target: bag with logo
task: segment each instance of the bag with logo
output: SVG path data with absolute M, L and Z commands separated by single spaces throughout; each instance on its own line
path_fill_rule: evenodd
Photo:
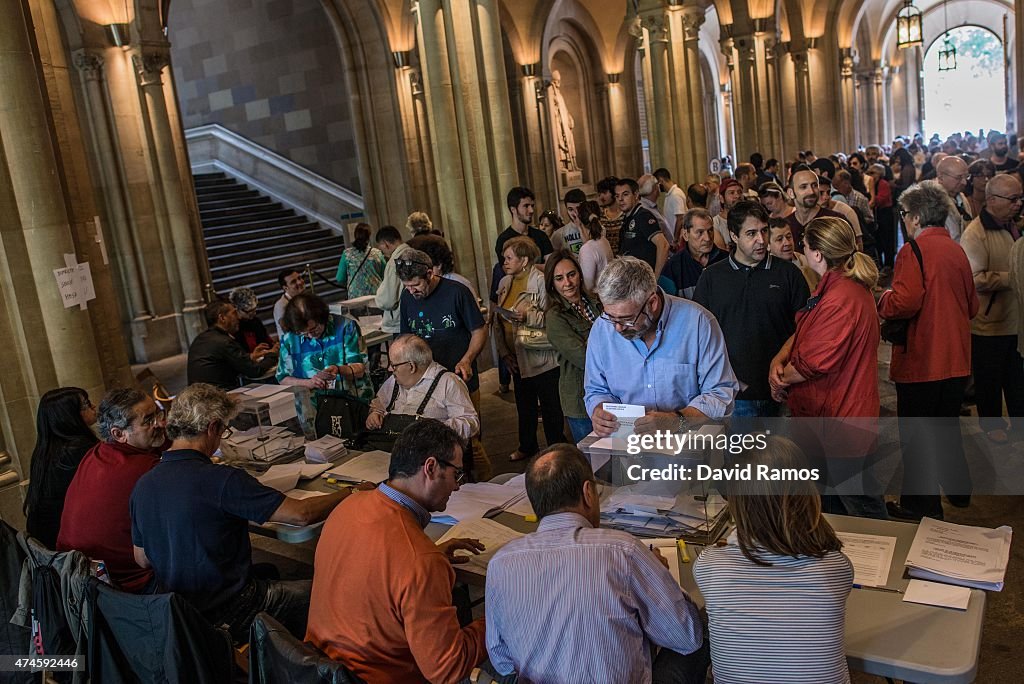
M 370 411 L 368 402 L 340 390 L 323 390 L 317 392 L 314 396 L 316 408 L 315 430 L 317 439 L 329 434 L 344 440 L 353 439 L 365 430 L 365 424 Z

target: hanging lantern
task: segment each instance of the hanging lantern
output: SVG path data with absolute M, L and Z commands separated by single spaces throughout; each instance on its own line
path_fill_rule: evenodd
M 943 46 L 938 53 L 938 72 L 944 72 L 956 70 L 957 66 L 957 55 L 955 46 L 950 42 L 948 33 L 943 35 Z
M 920 11 L 913 5 L 911 0 L 907 0 L 897 16 L 897 46 L 900 50 L 923 44 L 922 33 L 922 16 Z

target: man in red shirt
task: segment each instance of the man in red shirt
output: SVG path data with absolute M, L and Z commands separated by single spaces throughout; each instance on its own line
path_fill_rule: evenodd
M 138 479 L 158 463 L 165 444 L 164 413 L 149 396 L 137 390 L 125 388 L 109 391 L 99 405 L 98 422 L 102 440 L 85 455 L 68 490 L 57 542 L 57 551 L 78 550 L 94 560 L 104 560 L 108 573 L 116 586 L 125 592 L 140 593 L 148 590 L 154 571 L 137 566 L 133 553 L 129 504 L 130 495 Z

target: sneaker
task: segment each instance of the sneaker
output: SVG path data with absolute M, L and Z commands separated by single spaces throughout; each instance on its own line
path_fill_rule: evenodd
M 510 389 L 510 386 L 506 384 L 500 384 L 498 390 L 499 394 L 503 395 L 509 393 Z
M 923 515 L 909 510 L 892 501 L 887 501 L 886 507 L 889 517 L 896 520 L 919 522 L 923 519 Z

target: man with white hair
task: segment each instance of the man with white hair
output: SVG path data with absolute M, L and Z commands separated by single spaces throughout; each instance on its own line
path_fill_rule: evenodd
M 636 433 L 649 433 L 661 430 L 685 431 L 689 422 L 730 416 L 740 384 L 730 364 L 723 333 L 713 315 L 699 305 L 667 294 L 657 286 L 655 275 L 649 265 L 639 259 L 624 257 L 612 260 L 599 278 L 597 292 L 606 310 L 594 323 L 588 340 L 584 388 L 584 400 L 598 436 L 609 436 L 619 428 L 616 417 L 604 409 L 605 403 L 620 403 L 645 406 L 646 415 L 637 419 L 634 428 Z
M 235 642 L 245 644 L 254 615 L 265 610 L 300 638 L 304 635 L 309 605 L 310 581 L 272 581 L 253 576 L 248 523 L 278 522 L 301 526 L 324 520 L 333 508 L 351 493 L 350 489 L 323 496 L 295 499 L 264 485 L 242 469 L 210 462 L 237 411 L 238 398 L 208 384 L 195 383 L 178 394 L 167 417 L 166 433 L 173 441 L 158 464 L 139 479 L 130 497 L 131 535 L 135 560 L 141 568 L 153 568 L 159 591 L 180 593 L 214 624 L 226 624 Z
M 972 220 L 965 207 L 967 203 L 963 193 L 968 177 L 968 167 L 965 161 L 957 156 L 946 156 L 936 165 L 936 179 L 952 200 L 953 204 L 957 211 L 948 213 L 945 224 L 946 229 L 955 242 L 959 242 L 966 224 Z
M 665 217 L 658 209 L 657 201 L 660 193 L 660 185 L 656 177 L 650 174 L 646 174 L 638 179 L 640 199 L 641 206 L 655 216 L 659 223 L 669 245 L 673 245 L 675 238 L 673 228 L 669 224 Z

